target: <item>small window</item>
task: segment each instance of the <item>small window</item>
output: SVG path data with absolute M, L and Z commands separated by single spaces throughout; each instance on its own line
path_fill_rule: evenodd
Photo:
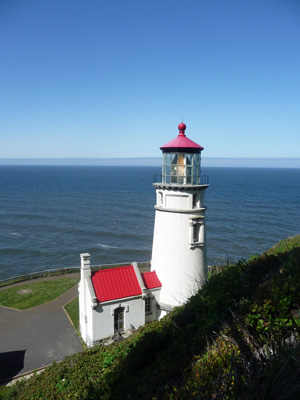
M 192 206 L 193 210 L 195 208 L 197 208 L 197 204 L 198 196 L 195 194 L 193 194 L 193 201 Z
M 200 225 L 201 224 L 195 224 L 193 228 L 193 243 L 198 243 L 199 241 Z
M 158 201 L 157 199 L 158 203 L 158 206 L 163 206 L 163 193 L 162 192 L 158 192 Z
M 150 297 L 146 297 L 145 300 L 145 314 L 150 314 L 151 312 L 151 299 Z
M 191 224 L 190 243 L 190 244 L 195 245 L 202 245 L 204 242 L 204 224 L 200 222 L 194 222 Z

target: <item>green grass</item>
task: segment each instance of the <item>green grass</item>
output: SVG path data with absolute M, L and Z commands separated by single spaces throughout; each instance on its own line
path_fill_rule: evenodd
M 75 329 L 79 331 L 79 298 L 78 296 L 75 298 L 65 306 L 65 309 L 73 323 Z
M 300 235 L 295 235 L 297 236 L 292 236 L 288 238 L 281 241 L 275 245 L 264 254 L 268 255 L 276 255 L 290 251 L 294 248 L 296 247 L 300 247 Z
M 51 270 L 41 271 L 43 272 L 34 273 L 26 275 L 22 275 L 17 277 L 12 278 L 9 280 L 5 280 L 0 282 L 0 288 L 2 287 L 9 286 L 16 283 L 25 282 L 23 283 L 34 282 L 40 278 L 44 278 L 52 276 L 58 277 L 59 276 L 66 275 L 67 277 L 71 275 L 71 277 L 74 273 L 78 273 L 80 272 L 80 268 L 74 269 L 63 268 L 61 269 Z
M 14 308 L 19 310 L 23 310 L 37 306 L 46 303 L 55 299 L 78 283 L 78 279 L 70 279 L 66 278 L 64 279 L 60 279 L 47 281 L 43 282 L 29 283 L 19 286 L 8 288 L 0 291 L 0 306 L 4 306 Z M 20 294 L 17 292 L 31 288 L 32 292 L 25 294 Z

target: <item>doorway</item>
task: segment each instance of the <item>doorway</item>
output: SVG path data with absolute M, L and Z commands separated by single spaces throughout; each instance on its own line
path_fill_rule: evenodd
M 118 307 L 114 312 L 114 331 L 115 333 L 119 333 L 124 332 L 124 307 Z

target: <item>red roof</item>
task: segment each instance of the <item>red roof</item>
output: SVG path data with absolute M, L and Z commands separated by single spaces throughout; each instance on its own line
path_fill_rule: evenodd
M 147 289 L 151 289 L 155 288 L 162 287 L 162 285 L 160 281 L 157 276 L 155 271 L 151 271 L 151 272 L 142 273 L 141 275 L 145 286 Z
M 141 288 L 138 282 L 134 269 L 132 265 L 128 266 L 108 269 L 99 271 L 95 273 L 92 277 L 92 281 L 97 299 L 101 302 L 140 295 L 142 294 Z
M 178 125 L 179 133 L 177 137 L 171 141 L 164 145 L 160 147 L 161 150 L 166 151 L 177 151 L 198 153 L 203 150 L 203 147 L 194 142 L 186 137 L 185 133 L 186 125 L 182 123 Z

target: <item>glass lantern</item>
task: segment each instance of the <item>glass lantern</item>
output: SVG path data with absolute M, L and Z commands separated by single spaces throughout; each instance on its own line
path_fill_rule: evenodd
M 162 169 L 162 183 L 166 184 L 183 185 L 200 185 L 201 161 L 201 153 L 171 152 L 164 152 L 162 162 L 163 160 Z

